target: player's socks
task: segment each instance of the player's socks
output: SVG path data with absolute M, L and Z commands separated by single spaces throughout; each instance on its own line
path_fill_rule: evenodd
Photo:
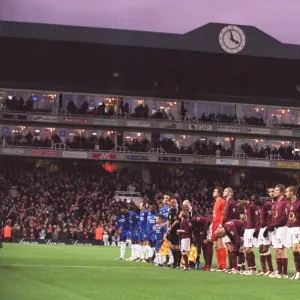
M 245 271 L 245 255 L 242 251 L 242 254 L 240 251 L 238 258 L 238 267 L 239 271 Z
M 180 266 L 182 255 L 180 250 L 178 248 L 177 253 L 177 261 L 176 266 Z
M 226 269 L 226 267 L 227 253 L 226 248 L 224 248 L 220 249 L 221 267 L 224 269 Z
M 228 268 L 232 269 L 237 269 L 237 257 L 235 253 L 233 252 L 228 252 L 228 257 L 230 262 L 230 266 L 232 266 Z
M 265 253 L 265 255 L 267 262 L 269 270 L 269 271 L 274 272 L 273 264 L 272 260 L 272 256 L 270 252 L 266 252 L 268 253 Z
M 140 258 L 141 256 L 141 252 L 140 254 L 141 250 L 140 252 L 141 249 L 141 246 L 138 244 L 135 245 L 135 250 L 136 258 Z
M 220 250 L 222 249 L 217 249 L 215 250 L 216 254 L 217 262 L 217 267 L 220 268 L 222 267 L 222 259 L 221 252 Z
M 184 260 L 185 266 L 185 268 L 189 268 L 189 266 L 188 255 L 186 254 L 181 256 L 183 257 Z
M 250 267 L 248 264 L 248 266 L 251 270 L 256 271 L 255 255 L 253 251 L 249 253 L 249 257 Z
M 300 253 L 298 252 L 293 252 L 295 267 L 297 272 L 300 272 Z
M 282 258 L 276 258 L 277 270 L 279 275 L 282 275 L 283 269 Z
M 204 248 L 203 249 L 204 254 L 205 252 L 204 258 L 206 267 L 207 266 L 211 266 L 212 262 L 213 254 L 213 243 L 209 242 L 207 244 L 203 244 Z
M 136 246 L 135 244 L 131 244 L 131 255 L 130 259 L 132 260 L 136 258 L 135 256 L 135 252 Z
M 266 263 L 266 255 L 263 253 L 260 254 L 260 259 L 262 270 L 265 274 L 267 272 Z
M 177 261 L 177 250 L 175 249 L 170 250 L 172 251 L 173 261 L 173 265 L 176 265 Z
M 171 264 L 173 264 L 174 260 L 173 254 L 171 249 L 169 247 L 168 252 L 169 259 L 168 262 L 169 266 Z
M 120 257 L 124 259 L 126 247 L 126 242 L 121 242 L 120 249 Z
M 288 259 L 286 258 L 282 258 L 282 272 L 285 276 L 286 275 L 288 274 Z

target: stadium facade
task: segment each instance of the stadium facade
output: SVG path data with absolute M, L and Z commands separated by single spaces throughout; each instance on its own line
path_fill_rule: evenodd
M 0 91 L 1 110 L 0 114 L 2 137 L 1 154 L 31 157 L 80 159 L 121 162 L 162 163 L 284 169 L 300 169 L 300 163 L 298 159 L 300 131 L 300 46 L 284 44 L 254 27 L 246 26 L 211 23 L 182 35 L 145 32 L 8 22 L 1 21 L 0 26 L 1 56 Z M 114 146 L 104 150 L 96 145 L 92 148 L 72 148 L 65 142 L 77 135 L 92 137 L 103 136 L 109 138 Z M 59 143 L 52 142 L 47 147 L 36 144 L 29 147 L 21 141 L 30 132 L 37 141 L 48 139 L 55 133 L 59 136 Z M 148 141 L 144 151 L 130 150 L 127 145 L 131 145 L 133 139 L 141 143 Z M 187 152 L 168 151 L 161 142 L 169 140 L 179 149 L 188 148 Z M 250 145 L 253 153 L 269 146 L 270 151 L 264 151 L 262 155 L 250 155 L 242 148 L 245 144 Z M 212 151 L 195 151 L 199 143 Z M 225 154 L 218 151 L 218 144 L 225 150 Z

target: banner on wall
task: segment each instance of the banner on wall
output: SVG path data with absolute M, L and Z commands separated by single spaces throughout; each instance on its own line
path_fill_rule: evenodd
M 150 159 L 151 158 L 147 155 L 126 155 L 126 159 L 133 161 L 149 161 Z
M 65 117 L 64 120 L 66 123 L 75 124 L 86 124 L 88 123 L 88 119 L 86 118 L 70 117 Z
M 277 162 L 277 167 L 280 168 L 296 169 L 300 169 L 300 162 Z
M 63 151 L 62 154 L 63 157 L 66 158 L 71 158 L 86 159 L 88 156 L 87 152 L 73 151 Z
M 137 120 L 131 120 L 126 122 L 126 126 L 133 127 L 151 127 L 151 123 L 149 121 Z
M 189 124 L 189 128 L 190 130 L 201 131 L 212 131 L 212 125 L 208 124 Z
M 92 158 L 96 159 L 111 160 L 115 160 L 117 159 L 117 155 L 113 153 L 92 153 Z
M 33 121 L 38 122 L 58 122 L 58 118 L 57 116 L 45 115 L 33 115 L 32 118 Z
M 216 159 L 216 164 L 219 165 L 223 165 L 238 166 L 239 164 L 239 160 L 235 159 Z
M 39 149 L 35 149 L 31 151 L 31 153 L 33 156 L 48 157 L 55 157 L 57 156 L 57 152 L 54 150 L 49 150 Z
M 25 154 L 25 150 L 24 149 L 14 148 L 1 148 L 1 153 L 7 155 L 23 155 Z
M 115 119 L 108 119 L 102 118 L 104 119 L 96 118 L 92 119 L 93 125 L 97 125 L 112 126 L 118 126 L 118 121 Z
M 242 131 L 241 130 L 239 126 L 223 125 L 218 125 L 217 127 L 217 131 L 222 132 L 234 133 L 238 133 Z
M 252 160 L 248 160 L 247 162 L 247 166 L 254 167 L 270 167 L 270 162 L 268 161 Z
M 248 133 L 255 134 L 270 135 L 270 133 L 271 133 L 269 128 L 261 128 L 251 127 L 249 128 L 248 129 Z
M 182 162 L 182 157 L 178 157 L 166 156 L 161 156 L 157 159 L 160 161 L 169 162 Z

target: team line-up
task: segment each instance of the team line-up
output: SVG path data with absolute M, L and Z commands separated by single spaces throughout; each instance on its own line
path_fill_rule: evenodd
M 223 191 L 222 187 L 216 187 L 213 192 L 214 203 L 212 219 L 196 213 L 188 200 L 183 201 L 182 209 L 178 208 L 177 200 L 167 195 L 156 195 L 156 202 L 141 202 L 139 216 L 131 207 L 121 209 L 116 218 L 116 230 L 120 230 L 120 260 L 125 259 L 126 243 L 130 242 L 131 248 L 131 257 L 127 260 L 146 262 L 155 262 L 157 267 L 166 265 L 173 268 L 180 268 L 181 260 L 183 264 L 182 271 L 188 271 L 192 267 L 198 268 L 201 251 L 203 252 L 204 267 L 200 270 L 207 271 L 226 272 L 230 274 L 238 274 L 267 276 L 271 278 L 288 279 L 288 261 L 286 249 L 291 248 L 293 254 L 296 273 L 289 279 L 300 280 L 300 201 L 296 195 L 297 189 L 293 186 L 286 187 L 280 184 L 274 187 L 269 187 L 268 192 L 271 200 L 262 198 L 258 195 L 253 195 L 249 198 L 243 192 L 237 195 L 237 201 L 233 201 L 233 192 L 231 188 L 227 188 Z M 261 273 L 257 270 L 254 247 L 258 248 L 260 257 Z M 273 267 L 270 246 L 274 249 L 276 260 L 276 271 Z M 215 251 L 217 264 L 217 268 L 212 268 L 213 248 Z M 244 209 L 244 215 L 240 216 L 240 208 Z M 196 244 L 196 251 L 191 244 L 191 240 Z

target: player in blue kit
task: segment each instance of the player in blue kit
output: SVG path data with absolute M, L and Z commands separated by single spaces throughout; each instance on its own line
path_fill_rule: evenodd
M 164 217 L 160 215 L 157 215 L 156 218 L 155 232 L 156 240 L 155 254 L 156 258 L 156 266 L 163 266 L 164 262 L 164 258 L 162 254 L 160 253 L 159 252 L 163 243 L 163 241 L 166 237 L 167 228 L 165 224 L 164 226 Z
M 145 238 L 146 234 L 147 220 L 148 214 L 148 210 L 146 209 L 146 205 L 143 201 L 140 205 L 140 213 L 139 228 L 139 232 L 140 250 L 140 261 L 142 262 L 146 262 L 146 259 L 149 257 L 146 257 L 146 253 L 147 239 Z
M 146 231 L 145 239 L 147 239 L 147 247 L 146 249 L 148 253 L 148 259 L 147 261 L 149 262 L 153 260 L 154 250 L 156 249 L 154 248 L 155 242 L 155 235 L 154 226 L 156 223 L 156 208 L 155 204 L 151 203 L 149 203 L 149 210 L 147 218 Z
M 116 259 L 120 260 L 124 260 L 125 253 L 126 247 L 126 243 L 128 235 L 130 231 L 129 215 L 129 211 L 122 208 L 116 218 L 116 224 L 115 229 L 120 231 L 120 244 L 121 242 L 120 249 L 120 257 Z
M 138 237 L 137 232 L 139 225 L 139 216 L 133 209 L 135 208 L 131 207 L 130 206 L 129 217 L 129 221 L 130 227 L 129 231 L 127 235 L 127 240 L 131 242 L 131 257 L 126 260 L 134 261 L 140 258 L 139 248 L 140 246 L 138 242 Z

